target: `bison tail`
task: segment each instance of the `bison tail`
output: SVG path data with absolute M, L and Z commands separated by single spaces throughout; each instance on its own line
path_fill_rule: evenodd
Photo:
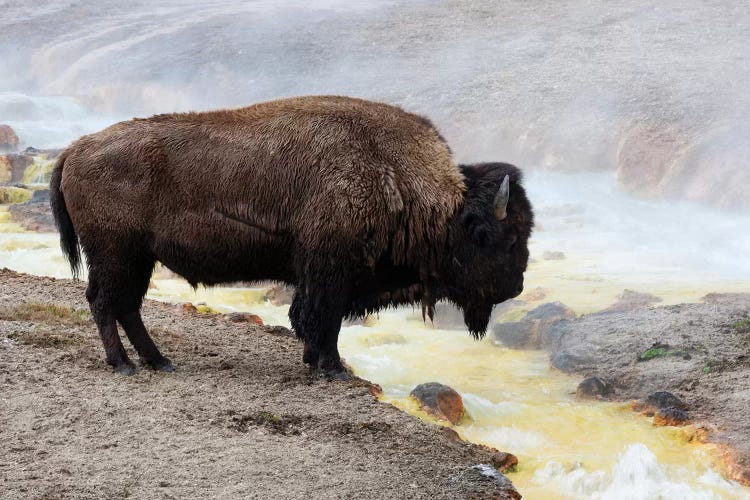
M 62 152 L 52 172 L 50 188 L 50 203 L 56 226 L 59 232 L 62 251 L 69 261 L 74 278 L 77 279 L 79 275 L 81 267 L 81 258 L 78 238 L 67 209 L 63 193 L 61 190 L 61 185 L 63 170 L 63 166 L 67 156 L 67 152 Z

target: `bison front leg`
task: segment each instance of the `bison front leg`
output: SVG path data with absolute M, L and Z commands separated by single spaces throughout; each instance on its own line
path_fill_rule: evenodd
M 290 312 L 290 319 L 298 337 L 305 342 L 303 361 L 316 369 L 318 373 L 332 379 L 347 380 L 348 374 L 341 361 L 337 346 L 338 338 L 347 300 L 349 285 L 349 274 L 342 271 L 343 265 L 335 270 L 328 267 L 323 271 L 309 272 L 297 290 Z M 317 266 L 306 266 L 308 271 L 318 268 Z

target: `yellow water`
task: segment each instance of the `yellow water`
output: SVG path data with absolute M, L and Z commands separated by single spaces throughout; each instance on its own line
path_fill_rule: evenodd
M 464 331 L 437 330 L 422 322 L 420 312 L 407 308 L 380 314 L 367 325 L 344 326 L 339 340 L 342 355 L 357 374 L 383 386 L 383 400 L 427 420 L 432 420 L 407 397 L 410 391 L 421 382 L 436 381 L 449 385 L 461 393 L 470 418 L 454 428 L 465 439 L 514 453 L 519 459 L 518 470 L 507 474 L 527 499 L 567 498 L 750 498 L 750 490 L 722 478 L 716 471 L 717 450 L 711 445 L 690 442 L 690 430 L 652 426 L 651 419 L 636 414 L 623 404 L 578 401 L 573 395 L 579 378 L 550 369 L 548 353 L 537 351 L 515 351 L 494 346 L 488 338 L 477 343 Z M 692 301 L 711 291 L 747 291 L 747 283 L 732 280 L 682 282 L 671 280 L 667 287 L 664 280 L 580 271 L 590 264 L 584 256 L 570 256 L 562 261 L 536 261 L 530 265 L 526 280 L 529 291 L 541 285 L 545 296 L 522 308 L 532 308 L 537 303 L 560 300 L 580 313 L 598 309 L 612 303 L 624 287 L 655 293 L 669 303 Z M 263 288 L 199 288 L 195 291 L 181 279 L 171 279 L 157 273 L 147 296 L 158 300 L 203 302 L 220 311 L 246 310 L 260 315 L 267 324 L 288 324 L 287 307 L 274 307 L 266 302 Z M 70 276 L 65 263 L 60 254 L 56 236 L 20 232 L 4 215 L 0 207 L 0 266 L 40 275 Z

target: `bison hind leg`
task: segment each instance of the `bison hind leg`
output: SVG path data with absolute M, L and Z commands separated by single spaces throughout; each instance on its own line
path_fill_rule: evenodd
M 107 363 L 118 373 L 124 375 L 131 375 L 135 373 L 135 367 L 126 352 L 118 334 L 115 316 L 112 312 L 107 295 L 107 290 L 100 287 L 99 278 L 92 271 L 89 276 L 89 283 L 86 294 L 94 320 L 96 324 L 104 347 Z
M 118 315 L 118 320 L 125 331 L 131 343 L 138 353 L 142 361 L 156 371 L 171 372 L 175 370 L 170 360 L 162 355 L 151 338 L 143 322 L 139 310 Z
M 127 356 L 118 335 L 116 323 L 119 322 L 142 361 L 153 368 L 162 371 L 174 371 L 171 362 L 161 354 L 146 330 L 139 311 L 155 264 L 155 259 L 142 250 L 129 245 L 111 245 L 106 251 L 87 252 L 90 270 L 90 284 L 87 293 L 94 318 L 98 325 L 107 356 L 107 361 L 118 373 L 129 374 L 134 373 L 134 366 Z

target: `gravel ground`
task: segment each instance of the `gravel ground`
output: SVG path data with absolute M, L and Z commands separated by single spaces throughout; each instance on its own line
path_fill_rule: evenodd
M 459 441 L 451 431 L 420 421 L 374 398 L 366 381 L 330 382 L 311 376 L 301 362 L 301 345 L 284 329 L 232 323 L 218 316 L 192 314 L 176 306 L 146 301 L 143 318 L 158 343 L 178 368 L 175 373 L 155 373 L 143 367 L 132 378 L 113 374 L 105 363 L 99 338 L 86 310 L 83 283 L 30 276 L 0 269 L 0 498 L 513 498 L 504 476 L 491 479 L 472 466 L 493 461 L 493 451 Z

